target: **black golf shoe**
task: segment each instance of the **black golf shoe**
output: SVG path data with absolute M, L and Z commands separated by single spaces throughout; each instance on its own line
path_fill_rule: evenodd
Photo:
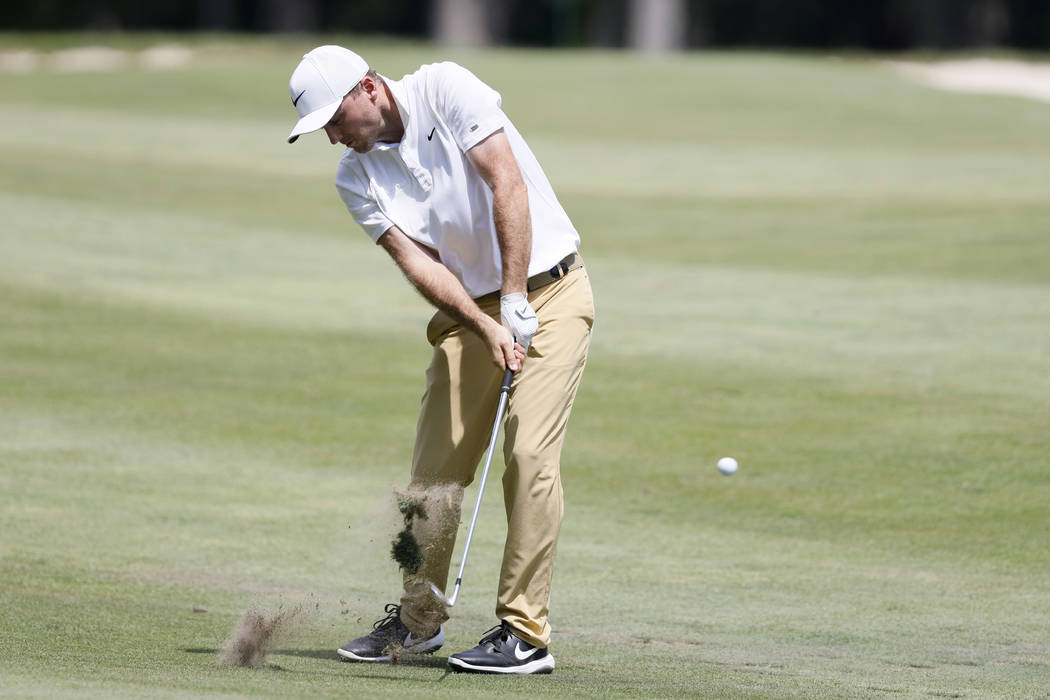
M 453 672 L 510 674 L 530 674 L 551 673 L 555 666 L 555 660 L 547 648 L 534 647 L 516 636 L 504 620 L 501 624 L 489 630 L 475 648 L 449 656 L 448 664 Z
M 337 653 L 346 660 L 368 662 L 390 662 L 394 655 L 402 653 L 427 654 L 432 653 L 441 647 L 445 639 L 441 626 L 434 635 L 425 639 L 415 639 L 400 618 L 401 605 L 391 603 L 385 606 L 386 617 L 376 622 L 371 633 L 355 639 L 338 649 Z

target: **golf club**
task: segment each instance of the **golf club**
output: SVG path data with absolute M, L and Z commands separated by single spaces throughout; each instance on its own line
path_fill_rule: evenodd
M 434 584 L 430 584 L 431 591 L 448 607 L 454 606 L 459 593 L 468 553 L 478 515 L 497 438 L 514 373 L 509 367 L 504 374 L 496 416 L 481 478 L 479 483 L 475 506 L 467 534 L 460 566 L 451 596 L 446 597 L 440 589 Z

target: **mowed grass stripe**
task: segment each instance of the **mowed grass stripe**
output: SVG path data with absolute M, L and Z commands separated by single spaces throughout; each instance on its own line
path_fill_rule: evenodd
M 230 116 L 226 118 L 159 114 L 137 114 L 115 109 L 45 109 L 37 103 L 2 102 L 0 117 L 12 127 L 0 137 L 0 146 L 21 150 L 32 150 L 66 164 L 75 164 L 78 159 L 123 165 L 131 172 L 147 167 L 192 166 L 208 170 L 218 169 L 230 176 L 246 178 L 305 178 L 314 182 L 326 181 L 334 188 L 334 175 L 340 153 L 322 136 L 288 145 L 286 138 L 294 121 Z M 63 134 L 79 134 L 79 138 L 67 138 Z
M 936 386 L 954 386 L 994 393 L 1037 396 L 1048 387 L 1044 382 L 1050 331 L 1039 321 L 1050 313 L 1050 298 L 1044 285 L 961 282 L 896 276 L 855 278 L 668 264 L 647 265 L 597 260 L 593 276 L 600 283 L 609 280 L 603 301 L 608 314 L 596 330 L 596 342 L 608 344 L 610 354 L 662 356 L 686 363 L 722 362 L 775 369 L 779 373 L 827 377 L 847 385 L 854 383 L 892 387 L 900 381 L 919 395 Z
M 255 439 L 264 438 L 261 449 L 272 450 L 286 437 L 297 449 L 324 450 L 322 439 L 337 441 L 329 458 L 339 465 L 339 451 L 369 455 L 369 445 L 380 451 L 391 449 L 404 458 L 411 447 L 389 435 L 377 435 L 371 421 L 383 421 L 390 410 L 402 418 L 410 417 L 421 390 L 419 364 L 429 357 L 424 344 L 377 342 L 371 333 L 276 331 L 172 313 L 165 314 L 149 307 L 78 300 L 68 297 L 6 289 L 3 297 L 8 320 L 2 340 L 5 354 L 4 381 L 12 411 L 20 405 L 45 409 L 82 411 L 109 420 L 168 431 L 168 437 L 196 442 L 209 437 L 247 449 Z M 390 427 L 409 436 L 411 428 Z
M 726 200 L 767 197 L 776 200 L 799 200 L 817 205 L 824 199 L 869 202 L 895 199 L 907 203 L 971 204 L 976 201 L 1024 204 L 1043 203 L 1050 188 L 1042 157 L 1010 150 L 990 153 L 931 151 L 916 143 L 889 145 L 880 143 L 845 147 L 830 143 L 818 148 L 794 144 L 740 144 L 723 142 L 671 144 L 640 141 L 562 141 L 536 139 L 533 146 L 568 194 L 604 195 L 614 199 L 621 197 L 655 197 L 681 200 L 696 197 Z
M 184 217 L 256 227 L 265 235 L 265 229 L 280 228 L 309 235 L 324 234 L 346 240 L 364 239 L 365 235 L 350 217 L 338 196 L 334 184 L 334 161 L 312 180 L 273 173 L 263 177 L 249 171 L 251 163 L 246 161 L 236 170 L 193 162 L 179 163 L 160 163 L 150 158 L 149 151 L 141 151 L 131 160 L 82 154 L 72 158 L 60 148 L 48 149 L 9 147 L 4 151 L 18 167 L 0 172 L 0 186 L 7 195 L 18 195 L 32 200 L 43 195 L 55 199 L 104 205 L 114 221 L 122 210 L 178 215 Z
M 59 292 L 112 295 L 129 301 L 255 323 L 271 323 L 409 334 L 425 346 L 422 326 L 430 315 L 425 304 L 401 279 L 394 265 L 358 230 L 337 238 L 301 230 L 237 225 L 213 219 L 206 214 L 172 213 L 134 206 L 134 202 L 122 200 L 119 204 L 71 202 L 59 198 L 0 195 L 0 203 L 11 212 L 10 225 L 0 235 L 9 253 L 0 263 L 10 281 Z M 381 311 L 373 307 L 379 287 L 383 296 Z
M 866 201 L 832 198 L 810 201 L 778 198 L 728 199 L 620 198 L 613 201 L 597 195 L 569 197 L 566 204 L 586 237 L 586 252 L 611 257 L 626 257 L 644 264 L 685 263 L 713 267 L 794 271 L 818 275 L 869 277 L 919 276 L 951 279 L 1046 283 L 1050 280 L 1050 269 L 1044 262 L 1050 255 L 1050 237 L 1044 228 L 1050 212 L 1046 202 L 1012 203 L 1008 201 L 956 203 L 894 199 Z
M 928 388 L 944 385 L 1045 395 L 1050 331 L 1039 321 L 1050 315 L 1050 298 L 1043 285 L 953 281 L 893 276 L 860 279 L 664 263 L 642 265 L 591 256 L 590 260 L 601 312 L 594 340 L 601 354 L 668 356 L 685 363 L 744 363 L 788 372 L 841 377 L 846 382 L 890 384 L 902 381 Z M 414 337 L 429 313 L 424 303 L 404 285 L 391 263 L 362 236 L 344 239 L 293 231 L 224 224 L 202 217 L 129 210 L 114 218 L 105 206 L 57 203 L 47 198 L 6 197 L 14 225 L 5 231 L 10 255 L 0 266 L 9 277 L 54 290 L 71 288 L 208 315 L 300 327 L 381 331 Z M 382 296 L 382 310 L 361 307 L 359 300 Z
M 921 200 L 857 201 L 835 196 L 813 201 L 778 198 L 728 199 L 705 197 L 687 198 L 633 196 L 617 198 L 570 193 L 562 198 L 584 236 L 584 253 L 644 260 L 683 262 L 869 275 L 900 274 L 987 279 L 1047 281 L 1050 271 L 1042 262 L 1050 252 L 1050 239 L 1042 227 L 1050 212 L 1044 201 L 1018 203 L 1007 193 L 993 200 L 952 204 Z M 306 181 L 293 177 L 232 177 L 223 169 L 188 164 L 157 166 L 88 158 L 60 159 L 32 149 L 7 149 L 18 168 L 6 169 L 0 179 L 6 192 L 35 199 L 41 192 L 75 201 L 97 202 L 110 207 L 174 214 L 267 229 L 277 227 L 310 235 L 325 234 L 353 244 L 355 269 L 382 265 L 384 261 L 356 245 L 366 240 L 342 207 L 329 178 Z M 127 177 L 131 167 L 140 169 L 139 176 Z M 657 215 L 662 225 L 652 225 Z
M 686 197 L 804 199 L 841 198 L 868 201 L 892 198 L 914 201 L 970 202 L 987 200 L 1022 204 L 1043 201 L 1050 185 L 1042 164 L 1046 154 L 1007 148 L 975 150 L 930 148 L 920 141 L 903 140 L 899 143 L 839 144 L 832 139 L 818 147 L 793 141 L 736 143 L 709 137 L 691 142 L 670 144 L 638 138 L 624 140 L 551 138 L 539 135 L 529 141 L 565 195 L 602 193 L 610 197 Z M 187 165 L 238 172 L 241 177 L 267 175 L 332 182 L 339 154 L 320 133 L 287 145 L 288 119 L 276 120 L 129 114 L 118 110 L 54 110 L 30 103 L 6 103 L 0 110 L 0 118 L 10 125 L 0 143 L 21 149 L 40 148 L 45 156 L 65 160 L 87 158 L 133 165 Z M 57 135 L 87 133 L 94 138 L 67 140 Z

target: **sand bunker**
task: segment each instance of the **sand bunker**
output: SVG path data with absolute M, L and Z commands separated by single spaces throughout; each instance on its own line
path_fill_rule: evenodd
M 1050 102 L 1050 63 L 1038 63 L 999 59 L 978 58 L 927 63 L 903 62 L 887 62 L 888 66 L 900 74 L 927 85 L 948 91 L 1012 96 Z

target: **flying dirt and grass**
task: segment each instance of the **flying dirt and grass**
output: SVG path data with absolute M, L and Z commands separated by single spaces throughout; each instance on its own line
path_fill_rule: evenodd
M 274 643 L 291 636 L 304 617 L 306 609 L 302 603 L 286 607 L 282 605 L 273 613 L 251 607 L 244 613 L 218 653 L 218 665 L 259 668 L 265 665 L 268 653 Z
M 413 525 L 416 520 L 426 520 L 427 516 L 423 503 L 423 498 L 416 495 L 398 494 L 398 507 L 404 519 L 404 528 L 397 533 L 391 547 L 391 557 L 400 568 L 410 575 L 416 574 L 424 561 L 424 555 L 417 539 L 413 532 Z
M 612 52 L 460 50 L 339 37 L 281 39 L 0 35 L 0 305 L 0 689 L 11 696 L 536 697 L 1043 697 L 1050 677 L 1050 557 L 1044 540 L 1050 489 L 1050 177 L 1050 104 L 1016 97 L 948 93 L 914 82 L 875 59 L 719 52 L 655 58 Z M 365 631 L 399 595 L 409 553 L 426 556 L 427 529 L 459 521 L 459 494 L 408 528 L 417 543 L 391 562 L 392 541 L 407 523 L 390 491 L 407 482 L 428 346 L 429 309 L 348 216 L 332 185 L 338 153 L 321 135 L 289 146 L 288 76 L 305 51 L 327 39 L 351 45 L 394 78 L 426 61 L 458 60 L 497 88 L 581 234 L 599 317 L 563 456 L 565 512 L 552 590 L 552 676 L 514 679 L 445 674 L 447 654 L 472 647 L 491 624 L 505 529 L 498 450 L 470 555 L 469 591 L 449 614 L 444 648 L 391 666 L 342 663 L 334 650 Z M 88 44 L 113 50 L 92 71 L 70 72 L 66 51 Z M 740 462 L 731 479 L 713 467 L 726 454 Z M 274 619 L 304 601 L 307 610 L 282 628 Z M 144 59 L 158 45 L 179 60 Z
M 414 484 L 406 488 L 395 490 L 397 508 L 403 519 L 404 526 L 395 536 L 391 544 L 390 558 L 408 575 L 416 575 L 430 551 L 440 542 L 454 535 L 459 524 L 463 494 L 463 487 L 457 484 L 442 484 L 425 486 Z

